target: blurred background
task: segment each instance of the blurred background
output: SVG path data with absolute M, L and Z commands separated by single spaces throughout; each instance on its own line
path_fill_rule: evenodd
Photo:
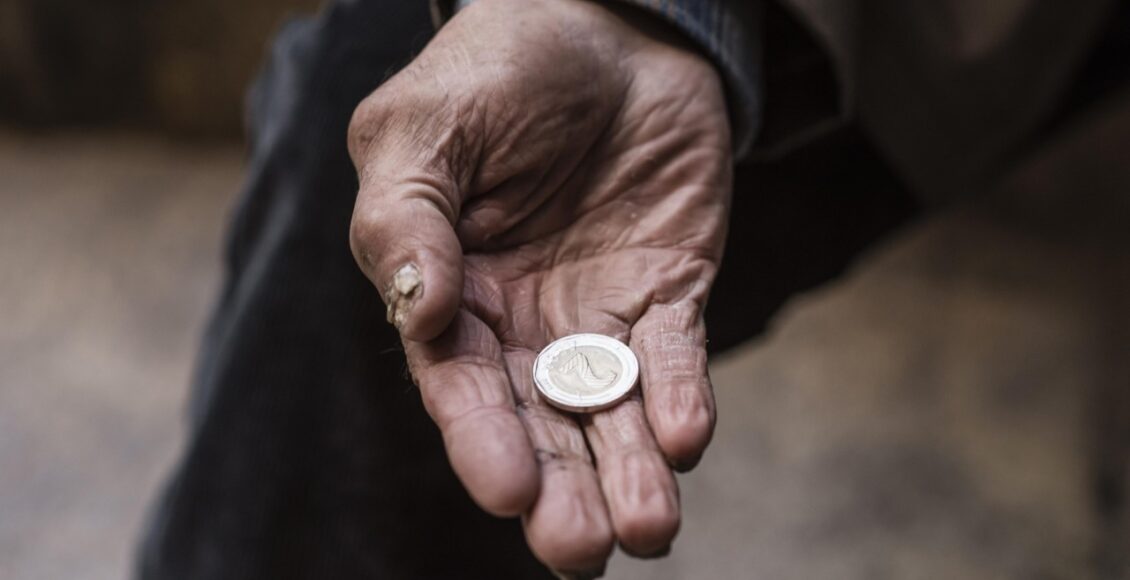
M 1058 129 L 1064 138 L 1045 148 L 979 201 L 927 216 L 883 239 L 837 281 L 789 302 L 763 337 L 713 362 L 721 418 L 715 443 L 699 470 L 681 478 L 686 517 L 675 551 L 665 560 L 638 562 L 617 555 L 609 578 L 1129 578 L 1130 524 L 1126 502 L 1130 432 L 1130 101 L 1120 93 Z M 315 0 L 159 1 L 0 0 L 0 578 L 23 580 L 125 578 L 146 507 L 177 455 L 183 436 L 182 409 L 195 349 L 218 282 L 221 233 L 242 176 L 242 97 L 276 27 L 286 18 L 317 10 Z
M 317 10 L 318 0 L 251 0 L 235 3 L 207 0 L 189 2 L 122 0 L 93 3 L 70 0 L 0 0 L 0 116 L 17 127 L 62 127 L 71 126 L 142 129 L 180 138 L 236 140 L 240 137 L 243 94 L 263 56 L 270 35 L 286 17 Z

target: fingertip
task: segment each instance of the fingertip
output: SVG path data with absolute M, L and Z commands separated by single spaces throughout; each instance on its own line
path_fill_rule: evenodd
M 681 520 L 678 487 L 671 470 L 658 451 L 652 447 L 645 451 L 605 456 L 605 466 L 601 474 L 616 534 L 624 551 L 632 556 L 643 557 L 658 554 L 668 548 L 678 532 Z
M 594 481 L 591 487 L 596 493 L 595 497 L 590 497 L 582 491 L 588 487 L 578 489 L 581 495 L 551 494 L 541 496 L 525 523 L 527 542 L 538 559 L 552 569 L 576 574 L 586 572 L 591 575 L 596 571 L 602 571 L 615 546 L 615 533 Z
M 653 559 L 660 559 L 669 556 L 671 552 L 671 544 L 668 544 L 659 549 L 659 550 L 647 553 L 641 553 L 629 554 L 636 558 L 646 560 Z
M 550 569 L 565 571 L 572 575 L 595 577 L 602 573 L 615 546 L 615 537 L 610 525 L 590 527 L 582 533 L 569 533 L 559 530 L 557 536 L 548 536 L 543 540 L 528 539 L 531 550 Z
M 510 518 L 519 516 L 528 511 L 530 507 L 537 499 L 538 485 L 536 474 L 532 477 L 522 472 L 517 472 L 494 488 L 477 488 L 478 493 L 472 493 L 472 498 L 483 510 L 498 518 Z
M 615 526 L 621 548 L 627 553 L 635 557 L 659 557 L 668 551 L 681 525 L 681 518 L 678 506 L 674 504 L 622 516 Z
M 683 396 L 670 396 L 658 403 L 658 409 L 652 408 L 651 419 L 658 445 L 671 465 L 680 471 L 687 471 L 697 464 L 712 439 L 715 425 L 715 415 L 712 403 L 709 399 L 709 390 L 682 390 Z
M 389 320 L 406 339 L 421 342 L 432 340 L 441 334 L 451 323 L 460 307 L 463 278 L 462 261 L 449 262 L 425 256 L 419 261 L 426 263 L 422 272 L 414 262 L 403 265 L 393 277 L 385 294 Z M 416 280 L 417 284 L 404 283 L 405 280 Z M 400 290 L 412 288 L 407 295 Z
M 453 468 L 476 503 L 487 512 L 498 517 L 514 517 L 527 512 L 537 499 L 540 485 L 540 473 L 531 447 L 518 418 L 511 413 L 500 412 L 479 416 L 468 422 L 467 429 L 451 428 L 445 434 L 446 443 Z
M 404 200 L 384 200 L 378 211 L 376 201 L 363 205 L 360 201 L 351 226 L 350 244 L 358 264 L 378 289 L 387 307 L 387 319 L 406 339 L 423 342 L 435 338 L 447 328 L 459 308 L 463 287 L 463 259 L 461 246 L 449 221 L 433 202 L 411 198 Z
M 537 499 L 539 487 L 539 476 L 536 466 L 529 468 L 525 465 L 508 467 L 509 471 L 499 471 L 492 485 L 475 487 L 478 493 L 473 495 L 476 503 L 486 511 L 494 516 L 506 518 L 519 516 L 528 511 Z
M 681 525 L 680 515 L 677 508 L 649 514 L 645 517 L 630 518 L 621 524 L 618 531 L 620 546 L 629 555 L 639 558 L 656 558 L 661 557 L 669 553 L 671 544 L 674 540 Z
M 669 464 L 674 471 L 678 473 L 686 473 L 692 471 L 701 461 L 705 451 L 702 453 L 692 456 L 687 456 L 676 459 L 668 458 Z
M 657 440 L 659 445 L 672 468 L 680 472 L 690 471 L 699 463 L 712 437 L 713 425 L 709 423 L 701 423 L 697 425 L 684 424 L 664 430 L 664 435 L 657 434 Z

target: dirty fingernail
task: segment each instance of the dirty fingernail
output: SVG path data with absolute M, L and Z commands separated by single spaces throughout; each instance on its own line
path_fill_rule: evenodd
M 399 329 L 403 327 L 413 304 L 422 292 L 422 279 L 418 268 L 413 264 L 406 264 L 395 273 L 392 281 L 386 293 L 387 315 L 387 320 Z

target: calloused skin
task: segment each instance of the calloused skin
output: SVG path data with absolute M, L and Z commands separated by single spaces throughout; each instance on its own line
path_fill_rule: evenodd
M 599 574 L 616 543 L 633 556 L 649 557 L 667 552 L 680 522 L 679 494 L 672 470 L 693 467 L 711 438 L 716 412 L 707 370 L 702 312 L 722 254 L 731 188 L 730 135 L 721 82 L 711 64 L 650 17 L 581 0 L 480 0 L 453 17 L 415 60 L 362 103 L 352 119 L 349 145 L 361 182 L 350 238 L 358 263 L 386 300 L 396 299 L 407 359 L 428 411 L 441 430 L 452 466 L 474 500 L 491 514 L 521 517 L 530 548 L 550 568 L 575 577 Z M 623 403 L 596 414 L 576 415 L 555 410 L 539 397 L 531 379 L 535 355 L 553 339 L 580 332 L 609 334 L 628 343 L 641 361 L 641 389 Z M 421 284 L 405 297 L 392 292 L 394 276 L 408 266 L 418 269 Z

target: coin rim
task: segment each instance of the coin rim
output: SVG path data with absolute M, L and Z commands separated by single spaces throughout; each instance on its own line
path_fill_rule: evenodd
M 630 393 L 638 381 L 639 371 L 638 358 L 628 345 L 614 337 L 592 333 L 579 333 L 556 339 L 540 351 L 534 362 L 533 369 L 533 379 L 538 392 L 550 403 L 556 407 L 572 412 L 591 413 L 606 409 L 618 403 Z M 610 350 L 615 357 L 621 361 L 624 371 L 616 384 L 626 383 L 625 387 L 611 388 L 606 392 L 613 393 L 611 397 L 596 399 L 596 404 L 579 406 L 576 396 L 562 397 L 563 391 L 548 378 L 548 369 L 543 367 L 543 360 L 550 354 L 556 354 L 567 341 L 585 341 L 595 342 L 597 346 Z

